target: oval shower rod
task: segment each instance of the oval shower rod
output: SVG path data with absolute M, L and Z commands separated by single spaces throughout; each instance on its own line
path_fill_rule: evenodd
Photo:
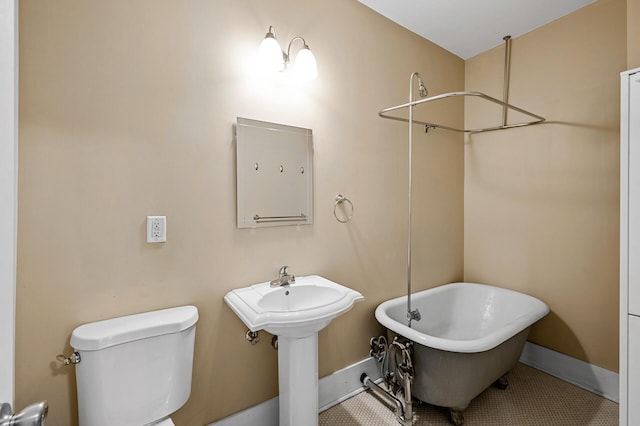
M 379 111 L 379 116 L 383 118 L 424 125 L 426 131 L 431 128 L 439 128 L 447 130 L 465 133 L 477 133 L 532 125 L 544 122 L 545 118 L 531 112 L 515 106 L 508 103 L 509 81 L 510 74 L 511 36 L 505 36 L 505 59 L 504 82 L 504 100 L 500 100 L 481 92 L 464 91 L 444 93 L 439 95 L 413 100 L 413 96 L 411 92 L 409 102 L 399 105 L 386 108 Z M 470 129 L 453 127 L 430 122 L 422 121 L 413 119 L 412 114 L 407 118 L 396 116 L 388 113 L 408 108 L 412 110 L 415 106 L 448 98 L 461 97 L 466 97 L 466 96 L 479 98 L 494 103 L 503 107 L 502 124 L 490 127 Z M 512 110 L 531 117 L 534 120 L 519 123 L 507 124 L 507 110 Z M 422 86 L 420 91 L 422 95 Z

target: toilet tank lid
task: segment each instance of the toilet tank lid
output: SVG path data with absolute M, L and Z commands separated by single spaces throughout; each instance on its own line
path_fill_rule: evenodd
M 114 318 L 81 325 L 74 330 L 71 337 L 70 344 L 74 349 L 91 351 L 103 349 L 112 346 L 133 341 L 182 331 L 194 325 L 198 319 L 198 310 L 194 305 L 177 307 Z

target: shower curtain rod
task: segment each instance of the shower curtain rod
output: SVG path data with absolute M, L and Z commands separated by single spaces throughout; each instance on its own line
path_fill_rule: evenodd
M 463 91 L 446 93 L 413 101 L 413 91 L 410 92 L 409 102 L 383 109 L 379 112 L 379 116 L 383 118 L 424 125 L 427 132 L 429 128 L 440 128 L 452 131 L 466 133 L 477 133 L 489 131 L 528 126 L 544 122 L 545 118 L 531 112 L 512 105 L 508 103 L 510 72 L 511 44 L 511 36 L 504 36 L 505 46 L 504 81 L 503 95 L 504 99 L 500 100 L 481 92 L 473 92 Z M 469 129 L 452 127 L 430 122 L 414 120 L 412 116 L 412 111 L 414 107 L 422 104 L 448 98 L 461 97 L 465 96 L 476 97 L 503 106 L 502 121 L 501 125 L 483 128 Z M 535 119 L 531 121 L 507 124 L 507 113 L 509 109 L 513 110 Z M 388 114 L 390 112 L 399 110 L 409 108 L 409 118 L 400 117 Z M 421 89 L 425 89 L 420 79 Z M 420 95 L 426 95 L 426 89 L 425 93 Z
M 471 129 L 457 128 L 431 122 L 427 122 L 413 119 L 412 123 L 424 125 L 426 131 L 430 128 L 439 128 L 452 131 L 467 133 L 475 133 L 519 127 L 527 126 L 544 122 L 545 118 L 525 110 L 492 97 L 481 92 L 451 92 L 425 98 L 399 105 L 383 109 L 379 112 L 379 116 L 383 118 L 406 122 L 411 121 L 407 118 L 394 116 L 387 114 L 390 112 L 416 106 L 422 104 L 448 98 L 469 96 L 478 97 L 502 106 L 506 109 L 510 109 L 534 118 L 536 120 L 511 124 L 502 124 L 497 126 L 482 128 Z

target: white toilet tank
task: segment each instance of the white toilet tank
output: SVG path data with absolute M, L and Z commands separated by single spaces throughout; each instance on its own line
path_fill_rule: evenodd
M 115 318 L 82 325 L 74 330 L 71 337 L 71 345 L 80 356 L 80 362 L 76 364 L 76 377 L 80 426 L 141 426 L 155 423 L 165 419 L 183 405 L 189 398 L 191 387 L 195 333 L 198 311 L 194 305 L 173 308 Z

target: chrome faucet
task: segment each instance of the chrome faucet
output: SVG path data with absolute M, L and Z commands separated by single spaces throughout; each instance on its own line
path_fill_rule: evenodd
M 295 283 L 295 276 L 289 274 L 287 270 L 288 266 L 284 265 L 279 270 L 279 276 L 277 279 L 270 281 L 270 287 L 288 286 L 289 285 Z

